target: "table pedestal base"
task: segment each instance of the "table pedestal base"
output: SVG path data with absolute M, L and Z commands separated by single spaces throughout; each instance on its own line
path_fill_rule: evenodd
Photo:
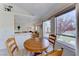
M 42 54 L 42 52 L 38 53 L 34 53 L 34 56 L 36 56 L 40 54 Z

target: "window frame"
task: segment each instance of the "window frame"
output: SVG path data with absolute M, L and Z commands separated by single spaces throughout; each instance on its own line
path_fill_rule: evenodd
M 63 34 L 57 34 L 57 17 L 67 13 L 76 9 L 75 6 L 70 7 L 72 8 L 67 8 L 65 11 L 65 9 L 60 12 L 59 13 L 55 15 L 55 26 L 56 32 L 55 30 L 56 35 L 59 35 L 67 37 L 76 38 L 77 40 L 76 36 L 74 36 Z M 66 42 L 58 40 L 57 41 L 61 43 L 62 42 L 63 43 L 64 42 L 64 46 L 65 45 L 69 47 L 75 49 L 75 45 L 74 47 L 73 45 Z M 77 32 L 77 25 L 76 27 L 76 34 Z M 69 46 L 67 45 L 69 44 Z M 63 11 L 63 12 L 62 13 L 62 11 Z M 76 16 L 77 16 L 77 15 L 76 14 Z M 75 42 L 76 42 L 76 41 L 75 40 Z

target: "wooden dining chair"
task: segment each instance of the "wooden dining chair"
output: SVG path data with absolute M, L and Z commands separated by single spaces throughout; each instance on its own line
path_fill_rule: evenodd
M 59 49 L 51 51 L 47 54 L 45 55 L 50 56 L 62 56 L 63 54 L 63 48 L 62 48 L 60 49 Z
M 37 56 L 62 56 L 63 54 L 63 48 L 55 50 L 53 50 L 49 52 L 46 54 L 41 54 Z
M 11 37 L 6 40 L 6 44 L 9 54 L 9 55 L 14 56 L 14 54 L 19 55 L 20 55 L 19 50 L 19 49 L 16 42 L 14 37 Z
M 49 39 L 48 39 L 50 43 L 54 44 L 53 45 L 53 51 L 55 47 L 56 37 L 56 35 L 54 34 L 50 34 L 49 37 Z
M 35 31 L 33 32 L 32 33 L 32 38 L 39 37 L 39 32 Z

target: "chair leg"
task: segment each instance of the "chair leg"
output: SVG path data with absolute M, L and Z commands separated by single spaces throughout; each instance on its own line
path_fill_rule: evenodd
M 49 53 L 46 51 L 45 49 L 45 53 Z
M 30 52 L 30 55 L 33 56 L 33 54 L 34 53 Z
M 55 45 L 53 45 L 53 51 L 55 49 Z

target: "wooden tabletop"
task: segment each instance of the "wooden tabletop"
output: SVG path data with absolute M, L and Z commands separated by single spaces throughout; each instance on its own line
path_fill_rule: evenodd
M 46 39 L 29 39 L 24 42 L 24 46 L 28 51 L 35 52 L 41 52 L 45 51 L 48 47 L 49 45 L 49 41 Z

